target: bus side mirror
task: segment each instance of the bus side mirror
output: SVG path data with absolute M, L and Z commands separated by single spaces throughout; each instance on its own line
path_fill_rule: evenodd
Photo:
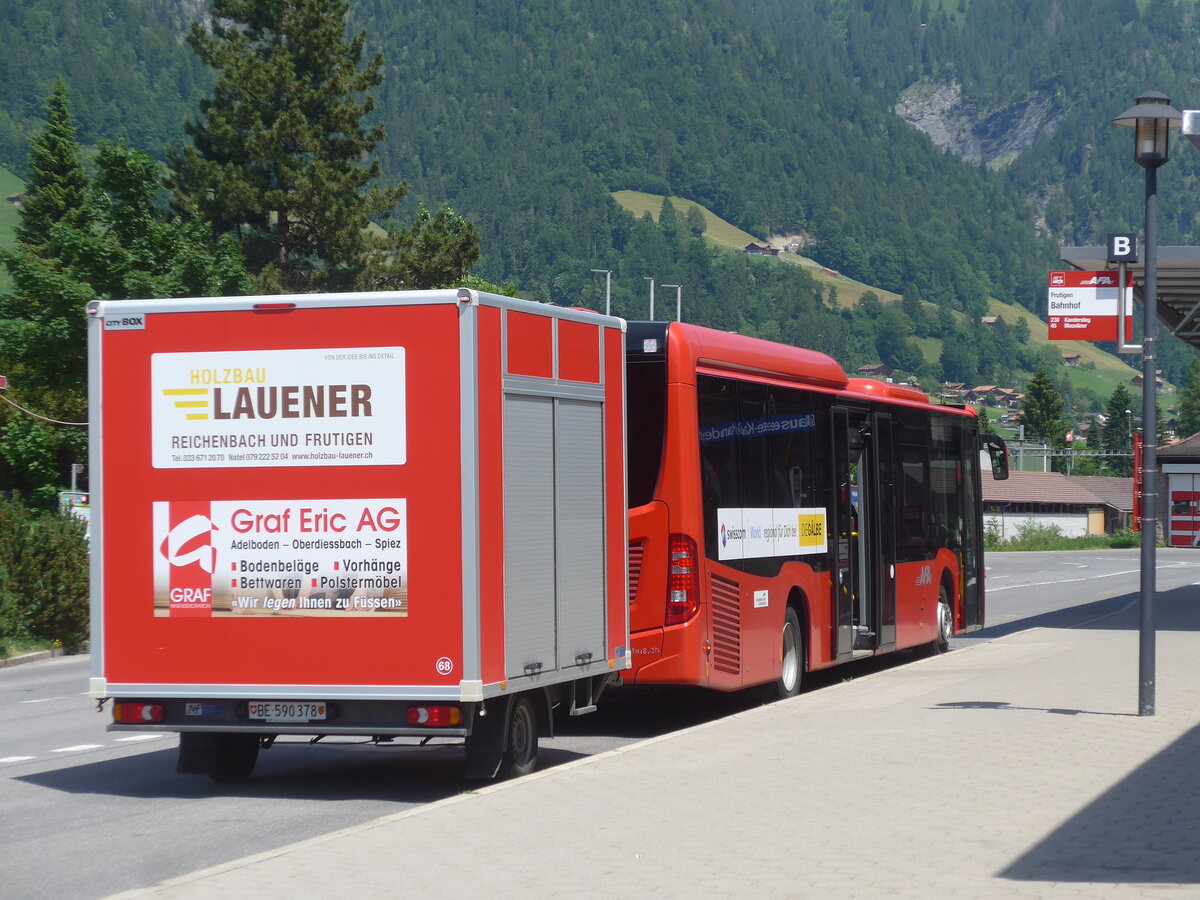
M 980 437 L 983 448 L 988 454 L 990 460 L 993 478 L 997 480 L 1006 480 L 1009 476 L 1009 463 L 1006 443 L 996 434 L 981 434 Z

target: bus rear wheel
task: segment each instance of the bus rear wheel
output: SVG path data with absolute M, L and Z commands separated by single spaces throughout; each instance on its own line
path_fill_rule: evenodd
M 939 589 L 937 611 L 937 636 L 933 644 L 934 653 L 940 654 L 948 651 L 951 638 L 953 634 L 953 613 L 947 588 L 943 583 Z
M 798 616 L 794 607 L 788 605 L 781 635 L 781 674 L 774 687 L 774 693 L 780 700 L 795 696 L 800 693 L 805 662 L 805 646 Z

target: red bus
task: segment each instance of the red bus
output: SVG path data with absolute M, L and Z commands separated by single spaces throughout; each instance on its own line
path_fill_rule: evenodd
M 944 650 L 952 634 L 980 629 L 984 623 L 983 546 L 979 463 L 981 450 L 988 450 L 996 477 L 1008 477 L 1004 444 L 991 434 L 981 436 L 973 409 L 936 405 L 917 389 L 847 376 L 837 362 L 820 353 L 681 323 L 629 322 L 627 336 L 627 383 L 629 530 L 629 605 L 632 666 L 625 683 L 695 685 L 726 691 L 773 683 L 781 697 L 798 693 L 804 673 L 891 651 L 922 646 Z

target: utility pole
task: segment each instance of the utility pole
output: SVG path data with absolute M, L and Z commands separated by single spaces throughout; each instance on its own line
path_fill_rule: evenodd
M 606 275 L 605 302 L 605 315 L 611 315 L 611 270 L 593 268 L 590 271 L 597 274 L 602 273 Z
M 677 292 L 676 315 L 676 321 L 681 321 L 681 285 L 668 285 L 664 284 L 663 288 L 674 288 Z

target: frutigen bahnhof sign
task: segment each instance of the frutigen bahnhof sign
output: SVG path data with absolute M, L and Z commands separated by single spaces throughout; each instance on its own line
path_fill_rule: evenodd
M 1055 340 L 1116 341 L 1118 337 L 1120 313 L 1119 300 L 1119 273 L 1115 270 L 1096 271 L 1054 271 L 1049 274 L 1048 295 L 1048 339 Z M 1129 271 L 1126 275 L 1126 340 L 1132 339 L 1132 297 L 1133 275 Z

